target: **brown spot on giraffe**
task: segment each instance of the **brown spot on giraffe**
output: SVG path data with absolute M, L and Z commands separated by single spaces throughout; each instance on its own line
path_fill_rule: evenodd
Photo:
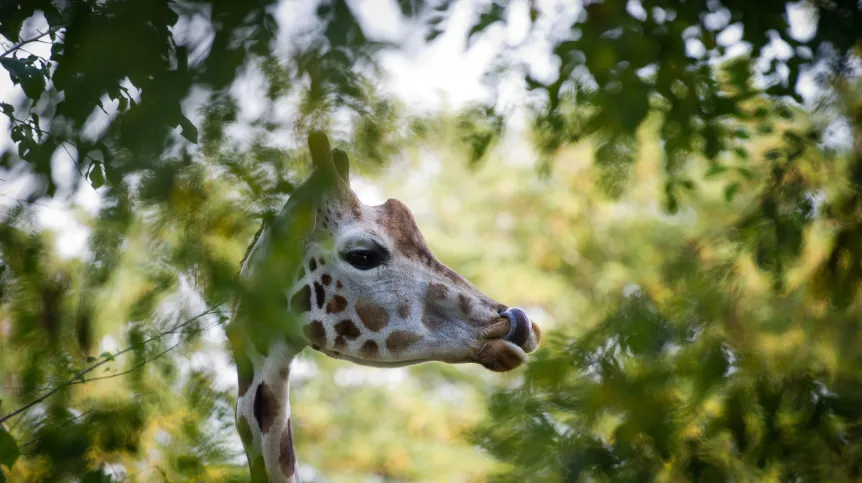
M 396 330 L 389 335 L 386 340 L 386 345 L 391 354 L 396 354 L 405 350 L 413 343 L 420 339 L 419 335 L 415 333 L 403 330 Z
M 316 262 L 314 258 L 311 258 L 309 261 L 309 268 L 311 272 L 314 272 L 316 270 L 317 266 Z
M 252 432 L 250 426 L 248 422 L 244 416 L 238 416 L 237 425 L 237 429 L 240 437 L 242 441 L 245 445 L 251 445 L 253 438 Z
M 377 332 L 388 325 L 389 319 L 389 315 L 387 311 L 378 305 L 361 301 L 356 304 L 356 311 L 359 316 L 362 323 L 369 329 L 375 332 Z
M 341 289 L 343 286 L 342 282 L 339 280 L 337 280 L 336 283 L 336 289 Z
M 470 313 L 471 299 L 463 293 L 458 293 L 458 300 L 459 308 L 461 315 L 465 317 L 469 315 Z
M 262 381 L 258 386 L 255 395 L 253 410 L 254 417 L 259 427 L 260 431 L 264 434 L 268 432 L 280 408 L 279 402 L 272 390 Z
M 446 298 L 449 290 L 447 286 L 440 283 L 433 282 L 428 285 L 428 297 L 437 300 Z
M 360 335 L 360 331 L 353 322 L 352 320 L 348 319 L 339 322 L 335 325 L 335 329 L 338 335 L 349 339 L 354 340 Z
M 321 282 L 325 285 L 327 286 L 331 284 L 332 280 L 331 276 L 328 274 L 323 274 L 321 278 Z
M 403 319 L 407 319 L 410 315 L 410 307 L 408 303 L 407 302 L 403 302 L 398 306 L 397 311 L 397 313 L 399 317 Z
M 334 295 L 332 299 L 328 303 L 326 307 L 326 312 L 332 314 L 341 312 L 345 310 L 347 306 L 347 300 L 343 296 L 339 295 Z
M 372 340 L 367 340 L 361 347 L 359 351 L 363 357 L 370 358 L 377 357 L 379 353 L 379 348 L 376 342 Z
M 288 478 L 292 477 L 295 471 L 296 461 L 293 446 L 291 423 L 290 419 L 288 419 L 287 426 L 282 436 L 279 451 L 279 463 L 282 473 Z
M 285 363 L 279 369 L 279 376 L 281 379 L 286 381 L 289 377 L 290 372 L 290 368 L 289 364 Z
M 346 346 L 347 348 L 347 343 L 346 339 L 342 336 L 338 335 L 340 336 L 337 336 L 334 342 L 334 346 L 335 350 L 341 352 L 345 352 Z
M 300 290 L 293 294 L 290 300 L 290 305 L 291 309 L 302 312 L 306 312 L 311 310 L 311 291 L 309 285 L 304 285 Z
M 302 328 L 308 340 L 313 344 L 320 346 L 324 346 L 326 343 L 326 331 L 324 325 L 319 321 L 316 320 Z
M 325 291 L 322 285 L 318 282 L 314 282 L 314 287 L 317 304 L 318 308 L 323 308 L 325 301 Z
M 319 260 L 319 264 L 322 265 L 326 265 L 326 259 L 322 257 Z

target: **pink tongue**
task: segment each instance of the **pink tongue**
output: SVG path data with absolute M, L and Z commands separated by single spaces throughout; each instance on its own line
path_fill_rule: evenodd
M 501 313 L 501 315 L 509 319 L 511 324 L 510 331 L 504 339 L 521 347 L 526 343 L 530 336 L 531 332 L 531 323 L 525 311 L 517 307 L 512 307 Z

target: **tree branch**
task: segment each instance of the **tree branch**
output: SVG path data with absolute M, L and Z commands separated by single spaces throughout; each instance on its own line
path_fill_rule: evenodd
M 74 381 L 70 384 L 83 384 L 87 382 L 112 378 L 122 376 L 130 373 L 142 367 L 148 363 L 157 359 L 169 352 L 181 344 L 185 340 L 181 340 L 163 351 L 150 358 L 145 360 L 134 366 L 126 370 L 117 373 L 104 376 L 99 376 L 86 379 L 81 378 L 80 380 Z M 218 322 L 204 327 L 194 332 L 196 333 L 200 333 L 218 324 Z M 165 335 L 173 332 L 169 331 L 159 335 Z
M 11 47 L 0 55 L 0 57 L 5 57 L 19 49 L 24 45 L 36 41 L 49 34 L 57 31 L 66 27 L 64 26 L 50 28 L 45 32 L 31 38 L 23 40 L 16 44 Z
M 68 424 L 88 415 L 93 410 L 90 409 L 77 416 L 71 418 L 63 422 L 62 425 Z M 45 435 L 44 433 L 43 435 L 35 438 L 19 446 L 19 450 L 27 447 L 37 442 L 43 438 Z
M 111 361 L 117 357 L 133 350 L 136 346 L 130 346 L 121 351 L 80 371 L 71 378 L 60 385 L 32 401 L 0 418 L 0 424 L 42 402 L 55 394 L 65 388 L 75 384 L 82 384 L 90 380 L 84 380 L 83 376 Z M 168 334 L 173 333 L 179 329 L 188 325 L 204 316 L 214 313 L 217 308 L 221 306 L 224 302 L 220 303 L 209 309 L 175 326 L 169 331 L 160 333 L 142 342 L 143 345 L 163 337 Z M 166 351 L 165 351 L 152 359 L 162 356 Z M 170 350 L 180 344 L 178 343 L 167 350 Z M 126 372 L 129 372 L 137 368 L 135 367 Z M 92 380 L 102 379 L 100 378 L 93 378 Z

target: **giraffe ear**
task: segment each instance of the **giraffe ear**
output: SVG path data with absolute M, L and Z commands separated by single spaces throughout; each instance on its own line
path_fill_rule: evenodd
M 308 144 L 314 167 L 322 173 L 331 174 L 335 173 L 335 167 L 333 163 L 330 145 L 328 138 L 323 132 L 314 130 L 310 132 L 308 139 Z
M 347 183 L 349 183 L 349 162 L 347 154 L 343 151 L 339 149 L 334 149 L 332 152 L 332 158 L 336 169 L 341 178 Z

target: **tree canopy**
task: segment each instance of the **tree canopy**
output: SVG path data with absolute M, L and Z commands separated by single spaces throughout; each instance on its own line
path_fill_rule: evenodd
M 301 474 L 312 481 L 749 481 L 852 481 L 860 476 L 859 330 L 862 271 L 862 6 L 855 0 L 758 1 L 618 0 L 571 2 L 397 1 L 398 14 L 412 36 L 396 41 L 375 38 L 358 5 L 341 0 L 312 2 L 305 13 L 290 1 L 35 0 L 0 4 L 0 64 L 13 87 L 0 102 L 9 132 L 0 161 L 3 185 L 24 184 L 24 195 L 4 194 L 0 239 L 0 481 L 246 481 L 248 476 L 233 422 L 234 373 L 223 342 L 240 260 L 256 229 L 280 207 L 311 167 L 301 142 L 310 128 L 324 129 L 358 161 L 359 181 L 412 206 L 429 243 L 441 259 L 497 298 L 527 305 L 547 330 L 544 347 L 522 373 L 501 377 L 469 368 L 431 364 L 386 373 L 306 354 L 292 390 Z M 464 48 L 520 25 L 522 41 L 503 43 L 486 78 L 492 96 L 456 112 L 416 112 L 385 89 L 381 53 L 408 50 L 417 36 L 430 45 L 451 34 L 460 8 L 470 12 Z M 89 232 L 85 253 L 62 257 L 54 233 L 39 221 L 47 209 L 74 220 Z M 81 187 L 98 192 L 98 208 L 90 212 L 73 202 Z M 518 91 L 514 104 L 503 100 L 506 89 Z M 249 100 L 263 106 L 249 114 Z

